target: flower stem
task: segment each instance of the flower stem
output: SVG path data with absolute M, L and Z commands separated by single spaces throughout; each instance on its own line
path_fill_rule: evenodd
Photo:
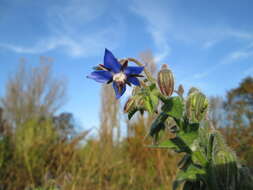
M 127 58 L 128 61 L 133 62 L 139 66 L 143 66 L 144 67 L 144 71 L 146 75 L 148 80 L 151 82 L 156 82 L 156 81 L 152 76 L 150 72 L 148 72 L 144 65 L 137 60 L 133 58 Z

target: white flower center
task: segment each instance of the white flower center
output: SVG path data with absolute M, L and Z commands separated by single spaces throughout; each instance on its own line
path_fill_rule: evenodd
M 125 74 L 122 72 L 118 73 L 117 73 L 113 75 L 113 81 L 118 82 L 125 82 L 126 78 L 127 78 Z

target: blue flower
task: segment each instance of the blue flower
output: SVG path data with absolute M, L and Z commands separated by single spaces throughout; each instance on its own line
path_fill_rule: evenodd
M 101 64 L 94 69 L 97 71 L 93 71 L 89 76 L 86 77 L 96 80 L 95 81 L 108 84 L 112 82 L 112 83 L 116 96 L 117 99 L 121 97 L 124 93 L 126 90 L 126 85 L 127 83 L 130 87 L 131 85 L 132 84 L 140 87 L 140 83 L 137 77 L 141 77 L 143 76 L 139 74 L 143 71 L 144 67 L 134 66 L 128 66 L 128 64 L 127 60 L 125 60 L 121 63 L 119 63 L 117 59 L 114 56 L 109 50 L 105 49 L 104 60 L 104 64 Z

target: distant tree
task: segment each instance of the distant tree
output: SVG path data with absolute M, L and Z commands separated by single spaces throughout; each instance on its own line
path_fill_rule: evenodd
M 237 152 L 242 158 L 249 157 L 252 161 L 253 143 L 253 77 L 247 77 L 242 81 L 238 87 L 231 90 L 227 92 L 227 98 L 225 102 L 225 109 L 227 113 L 227 121 L 229 122 L 224 130 L 224 133 L 227 139 L 227 141 Z M 251 151 L 251 156 L 248 155 Z M 253 165 L 250 166 L 253 167 Z
M 76 132 L 75 131 L 75 123 L 74 118 L 72 113 L 70 113 L 64 112 L 57 116 L 54 116 L 53 118 L 53 122 L 54 126 L 61 138 L 61 139 L 65 140 L 70 139 L 75 136 Z
M 242 126 L 246 126 L 248 127 L 253 125 L 253 79 L 252 77 L 248 77 L 244 79 L 243 80 L 237 88 L 230 90 L 227 94 L 227 100 L 225 103 L 225 107 L 228 112 L 229 116 L 229 119 L 231 119 L 233 125 L 235 125 L 238 127 Z
M 5 122 L 3 118 L 3 110 L 0 106 L 0 137 L 4 132 L 4 128 Z
M 118 137 L 117 138 L 118 141 L 120 137 L 120 133 L 119 114 L 119 106 L 120 106 L 119 102 L 115 97 L 114 91 L 111 85 L 104 85 L 102 88 L 101 97 L 101 101 L 100 120 L 100 136 L 101 138 L 109 143 L 112 143 L 114 137 Z M 116 133 L 118 134 L 114 135 L 114 131 L 118 132 Z
M 52 72 L 52 68 L 49 62 L 52 60 L 42 57 L 41 57 L 39 66 L 29 67 L 23 60 L 20 64 L 16 72 L 11 75 L 7 82 L 5 93 L 4 97 L 1 100 L 1 104 L 4 110 L 5 110 L 4 115 L 6 119 L 10 122 L 16 127 L 31 118 L 44 116 L 51 116 L 64 104 L 65 98 L 65 83 L 62 79 L 58 79 L 53 76 Z

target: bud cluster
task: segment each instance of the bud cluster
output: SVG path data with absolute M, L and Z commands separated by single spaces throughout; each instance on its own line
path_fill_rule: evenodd
M 206 116 L 208 105 L 208 100 L 205 95 L 197 90 L 189 94 L 188 98 L 186 102 L 186 113 L 188 117 L 191 122 L 199 122 L 204 119 L 205 115 Z
M 169 69 L 168 68 L 166 64 L 164 64 L 158 74 L 157 78 L 157 82 L 160 90 L 163 95 L 167 96 L 171 96 L 174 91 L 174 79 L 172 71 Z

